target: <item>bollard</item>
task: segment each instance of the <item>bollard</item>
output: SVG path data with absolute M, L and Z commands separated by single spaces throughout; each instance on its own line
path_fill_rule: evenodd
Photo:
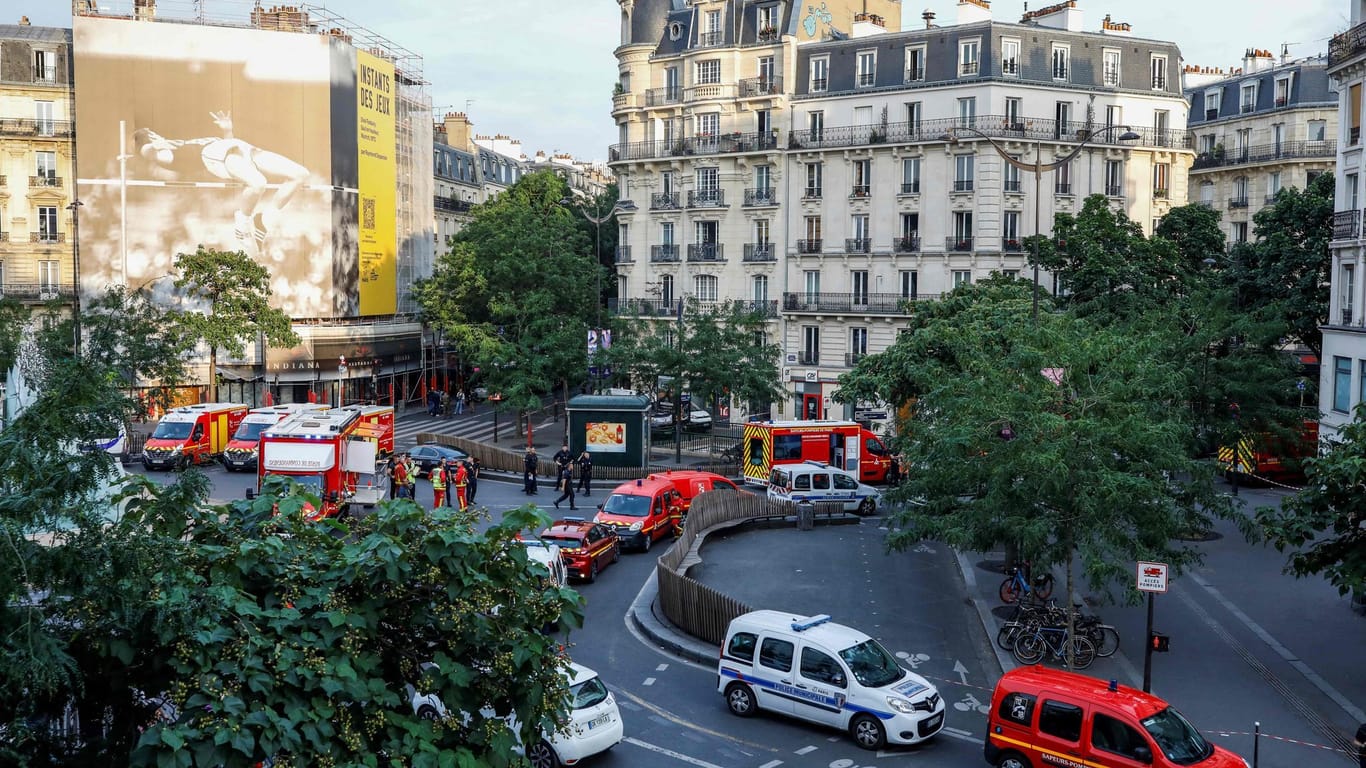
M 1251 765 L 1252 768 L 1257 768 L 1259 759 L 1260 721 L 1254 721 L 1254 738 L 1253 757 Z
M 809 501 L 803 501 L 797 504 L 798 522 L 798 530 L 809 531 L 814 529 L 814 523 L 815 507 L 813 503 Z

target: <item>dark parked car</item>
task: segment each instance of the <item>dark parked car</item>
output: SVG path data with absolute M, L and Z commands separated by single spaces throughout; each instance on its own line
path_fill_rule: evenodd
M 418 466 L 418 476 L 428 476 L 431 470 L 437 463 L 451 460 L 460 461 L 468 459 L 468 454 L 457 449 L 442 445 L 432 444 L 418 445 L 407 452 Z

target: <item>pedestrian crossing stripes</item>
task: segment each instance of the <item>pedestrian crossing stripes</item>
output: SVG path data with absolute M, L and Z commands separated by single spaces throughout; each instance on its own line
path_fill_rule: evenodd
M 419 414 L 400 417 L 395 426 L 395 449 L 400 450 L 411 447 L 416 444 L 418 435 L 423 433 L 461 437 L 481 442 L 492 442 L 494 434 L 494 424 L 491 416 L 483 417 L 457 416 L 449 418 Z M 515 427 L 512 417 L 501 419 L 500 435 L 508 435 Z M 549 420 L 534 427 L 539 430 L 554 424 L 554 420 Z

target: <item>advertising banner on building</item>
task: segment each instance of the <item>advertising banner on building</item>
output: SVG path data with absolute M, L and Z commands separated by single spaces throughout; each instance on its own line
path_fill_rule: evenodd
M 359 186 L 359 227 L 360 315 L 393 314 L 396 309 L 396 176 L 395 85 L 393 64 L 364 51 L 357 51 L 357 119 Z

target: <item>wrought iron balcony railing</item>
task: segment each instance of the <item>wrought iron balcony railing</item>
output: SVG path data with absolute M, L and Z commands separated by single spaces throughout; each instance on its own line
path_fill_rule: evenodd
M 1018 253 L 1023 251 L 1022 241 L 1017 238 L 1002 238 L 1002 251 L 1009 253 Z
M 921 249 L 921 241 L 918 233 L 911 233 L 900 237 L 893 238 L 892 245 L 892 250 L 897 253 L 918 253 Z
M 1332 239 L 1337 240 L 1357 239 L 1360 233 L 1361 210 L 1351 210 L 1349 211 L 1338 211 L 1333 214 L 1332 225 Z
M 781 79 L 776 77 L 756 77 L 739 80 L 739 98 L 747 98 L 781 94 Z
M 66 233 L 62 232 L 30 232 L 30 243 L 51 244 L 62 244 L 66 242 Z
M 1328 53 L 1328 62 L 1330 67 L 1335 67 L 1356 56 L 1366 51 L 1366 23 L 1361 23 L 1331 38 Z
M 944 118 L 920 121 L 793 130 L 789 136 L 789 148 L 825 148 L 890 143 L 936 142 L 956 129 L 971 127 L 993 138 L 1051 141 L 1070 144 L 1086 141 L 1097 147 L 1113 146 L 1164 147 L 1190 150 L 1193 146 L 1190 131 L 1131 126 L 1138 139 L 1129 141 L 1119 140 L 1126 131 L 1112 130 L 1101 133 L 1107 126 L 1095 123 L 998 115 L 963 118 Z M 974 134 L 960 133 L 956 135 L 960 141 L 968 142 L 979 138 Z
M 769 242 L 761 243 L 748 243 L 744 244 L 744 250 L 742 258 L 743 262 L 769 262 L 776 261 L 777 250 L 773 243 Z
M 857 365 L 859 361 L 869 356 L 866 351 L 864 352 L 852 352 L 844 354 L 844 363 L 845 367 L 853 367 Z
M 24 301 L 46 301 L 62 299 L 75 299 L 75 284 L 35 283 L 20 283 L 6 282 L 0 284 L 0 298 L 13 299 Z
M 855 198 L 867 198 L 870 194 L 871 186 L 866 184 L 856 184 L 851 187 L 851 192 L 850 197 Z
M 1006 179 L 1003 183 L 1004 191 L 1008 193 L 1021 193 L 1021 183 L 1020 179 Z
M 1169 199 L 1169 188 L 1153 188 L 1153 195 L 1154 199 Z
M 21 118 L 0 118 L 0 136 L 36 137 L 47 138 L 71 138 L 74 134 L 74 125 L 73 121 Z
M 1055 194 L 1060 195 L 1072 195 L 1072 185 L 1067 182 L 1055 182 Z
M 973 180 L 969 179 L 956 179 L 953 183 L 952 192 L 972 192 L 974 184 Z
M 1240 197 L 1231 197 L 1228 201 L 1228 207 L 1231 209 L 1238 209 L 1247 208 L 1249 205 L 1249 199 L 1245 195 Z
M 818 254 L 822 252 L 822 245 L 823 241 L 820 239 L 804 239 L 796 241 L 798 254 Z
M 918 181 L 912 182 L 902 182 L 900 190 L 901 194 L 920 194 L 920 185 Z
M 29 187 L 51 187 L 59 188 L 63 186 L 63 179 L 54 175 L 41 174 L 35 175 L 29 177 Z
M 680 103 L 682 100 L 682 89 L 678 86 L 664 87 L 650 89 L 645 92 L 645 103 L 647 107 L 662 106 Z
M 688 244 L 687 249 L 687 261 L 692 262 L 707 262 L 724 261 L 723 244 L 717 243 L 702 243 L 700 244 Z
M 813 200 L 822 198 L 822 187 L 816 186 L 809 186 L 804 189 L 803 195 L 803 199 L 809 199 Z
M 609 148 L 609 162 L 616 162 L 681 156 L 733 154 L 777 149 L 778 142 L 774 133 L 743 133 L 736 132 L 707 136 L 697 136 L 667 140 L 636 142 L 614 145 Z
M 725 207 L 724 196 L 724 190 L 718 189 L 705 189 L 688 191 L 687 204 L 689 208 L 714 208 Z
M 790 313 L 841 314 L 861 313 L 866 314 L 908 314 L 907 302 L 914 299 L 891 293 L 873 293 L 861 292 L 839 293 L 805 292 L 784 292 L 783 297 L 783 311 Z
M 1286 159 L 1307 158 L 1319 158 L 1330 159 L 1336 157 L 1336 140 L 1325 140 L 1323 141 L 1291 141 L 1274 144 L 1258 145 L 1227 150 L 1219 149 L 1197 154 L 1191 170 L 1270 162 Z
M 1109 197 L 1123 197 L 1124 195 L 1123 185 L 1105 185 L 1105 194 Z
M 865 254 L 871 252 L 871 239 L 867 238 L 846 238 L 845 243 L 845 253 L 861 253 Z
M 776 194 L 776 190 L 771 188 L 749 188 L 744 191 L 744 206 L 770 206 L 777 205 Z
M 856 75 L 856 83 L 857 87 L 870 87 L 876 84 L 876 76 L 874 72 L 863 72 Z
M 667 193 L 651 193 L 650 198 L 650 206 L 651 210 L 676 210 L 680 208 L 680 193 L 676 192 L 669 192 Z
M 616 247 L 615 258 L 615 263 L 632 263 L 633 261 L 631 251 L 631 247 L 628 245 L 620 245 Z
M 670 317 L 675 315 L 677 310 L 677 302 L 672 300 L 633 298 L 620 299 L 611 297 L 608 301 L 608 310 L 610 314 L 618 316 L 639 317 Z
M 962 253 L 968 253 L 973 251 L 973 236 L 946 237 L 945 250 L 949 252 Z
M 663 263 L 680 262 L 679 246 L 676 244 L 657 244 L 651 246 L 651 262 L 658 263 Z
M 723 31 L 712 31 L 708 32 L 700 32 L 698 36 L 697 47 L 715 47 L 723 44 L 725 37 Z

